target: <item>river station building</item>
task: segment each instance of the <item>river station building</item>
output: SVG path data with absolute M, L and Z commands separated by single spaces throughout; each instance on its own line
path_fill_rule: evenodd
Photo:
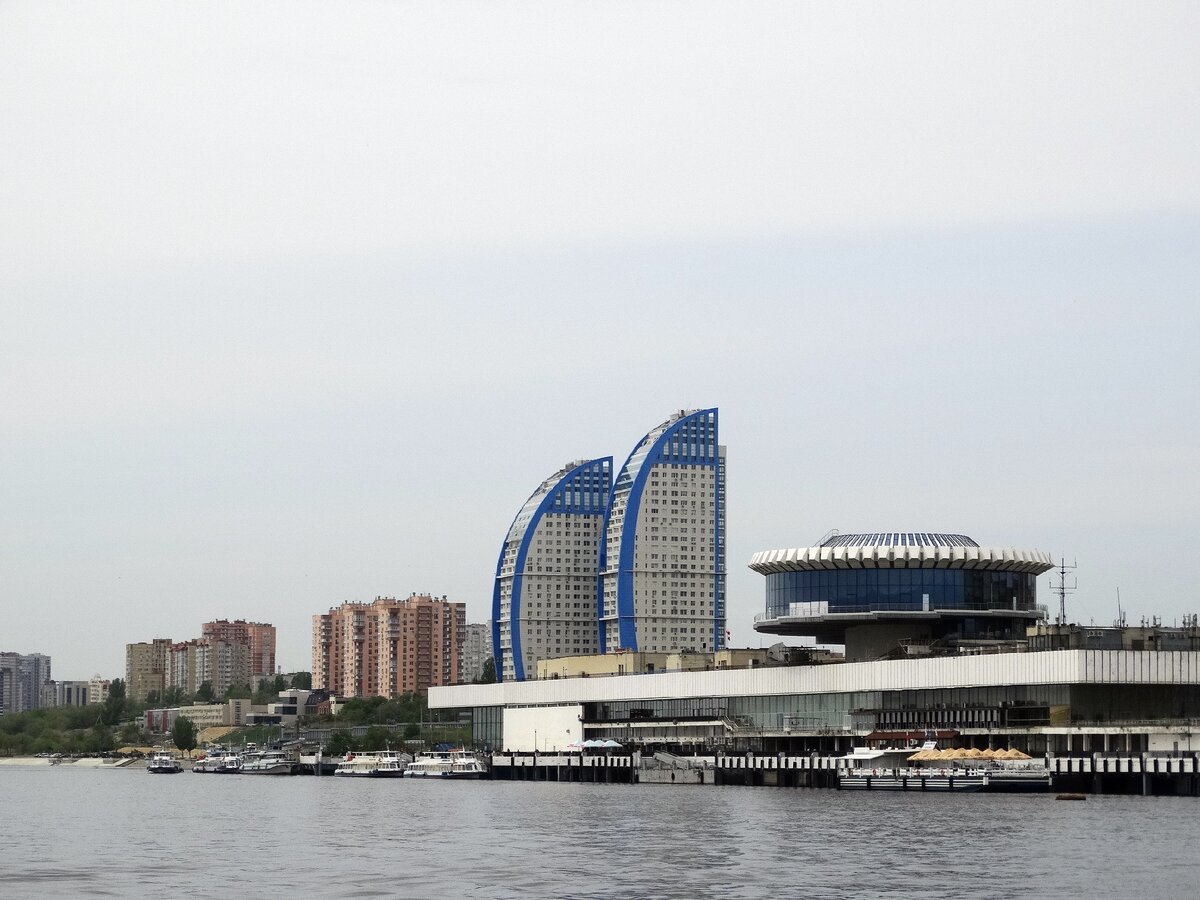
M 848 535 L 804 549 L 756 552 L 750 566 L 766 576 L 766 605 L 756 625 L 762 632 L 842 640 L 858 660 L 798 665 L 759 664 L 749 668 L 672 671 L 608 676 L 556 669 L 548 679 L 432 689 L 430 708 L 469 712 L 476 742 L 497 752 L 561 751 L 584 740 L 612 740 L 627 748 L 725 754 L 805 755 L 842 753 L 866 741 L 928 733 L 951 737 L 959 746 L 1015 746 L 1030 754 L 1137 753 L 1194 753 L 1200 750 L 1193 723 L 1200 718 L 1200 625 L 1106 639 L 1064 629 L 1047 634 L 1035 592 L 1035 577 L 1053 566 L 1041 551 L 983 547 L 963 535 L 922 533 Z
M 1037 602 L 1036 578 L 1054 567 L 1046 552 L 1008 547 L 983 547 L 966 535 L 922 532 L 888 532 L 859 534 L 832 534 L 815 546 L 758 552 L 752 558 L 749 568 L 765 576 L 766 608 L 755 620 L 755 629 L 765 634 L 812 637 L 820 643 L 845 644 L 847 661 L 925 654 L 940 649 L 983 649 L 1024 642 L 1027 629 L 1047 613 Z

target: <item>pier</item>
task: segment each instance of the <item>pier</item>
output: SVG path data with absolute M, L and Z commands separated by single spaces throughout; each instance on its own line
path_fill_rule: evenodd
M 844 756 L 799 756 L 746 754 L 678 756 L 670 753 L 605 755 L 570 753 L 505 752 L 491 756 L 488 778 L 500 780 L 629 784 L 644 783 L 668 785 L 725 785 L 794 788 L 838 788 L 838 772 L 848 765 Z M 1083 756 L 1047 756 L 1044 761 L 1052 774 L 1054 790 L 1093 794 L 1200 797 L 1200 754 L 1171 755 L 1152 753 L 1125 755 L 1097 753 Z

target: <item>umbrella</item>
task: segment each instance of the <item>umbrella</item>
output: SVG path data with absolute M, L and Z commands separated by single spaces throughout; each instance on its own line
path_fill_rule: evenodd
M 619 748 L 623 746 L 623 745 L 616 741 L 611 739 L 607 739 L 601 742 L 600 741 L 600 746 L 607 748 Z
M 585 748 L 595 748 L 604 747 L 605 743 L 602 741 L 593 739 L 589 739 L 582 742 L 581 746 Z

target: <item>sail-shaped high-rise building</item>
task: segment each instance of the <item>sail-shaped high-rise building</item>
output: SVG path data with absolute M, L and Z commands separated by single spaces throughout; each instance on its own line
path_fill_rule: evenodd
M 604 539 L 604 521 L 612 483 L 612 457 L 573 462 L 546 479 L 525 502 L 508 530 L 497 565 L 493 597 L 493 644 L 497 676 L 505 682 L 535 677 L 538 659 L 595 653 L 599 651 L 598 612 L 599 563 Z
M 725 452 L 718 438 L 718 409 L 680 411 L 651 431 L 637 444 L 614 481 L 605 523 L 605 539 L 601 560 L 601 589 L 600 652 L 626 649 L 665 653 L 681 649 L 712 653 L 725 643 Z

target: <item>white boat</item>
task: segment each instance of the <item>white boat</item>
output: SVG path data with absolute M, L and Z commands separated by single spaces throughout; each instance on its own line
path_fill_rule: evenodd
M 299 765 L 296 759 L 281 750 L 266 750 L 249 753 L 243 758 L 239 773 L 250 775 L 292 775 L 297 774 Z
M 1051 776 L 1046 766 L 1033 760 L 1014 760 L 977 757 L 966 757 L 912 761 L 919 748 L 880 748 L 858 747 L 845 757 L 838 773 L 838 787 L 842 790 L 910 791 L 935 792 L 1045 792 L 1051 790 Z
M 339 762 L 333 775 L 348 777 L 364 777 L 383 778 L 403 776 L 406 768 L 413 758 L 407 754 L 386 750 L 377 752 L 347 753 Z
M 175 757 L 169 753 L 164 751 L 153 753 L 147 765 L 147 771 L 151 774 L 173 774 L 182 772 L 182 767 Z
M 225 773 L 229 771 L 232 763 L 240 768 L 240 758 L 231 752 L 221 748 L 214 748 L 207 751 L 204 757 L 192 764 L 191 771 L 198 774 L 213 773 Z
M 233 752 L 228 752 L 222 758 L 220 764 L 213 770 L 217 774 L 239 774 L 242 768 L 243 762 L 242 756 Z
M 440 751 L 427 751 L 422 753 L 408 765 L 404 772 L 405 777 L 419 778 L 464 779 L 477 779 L 487 772 L 475 752 L 463 749 Z

